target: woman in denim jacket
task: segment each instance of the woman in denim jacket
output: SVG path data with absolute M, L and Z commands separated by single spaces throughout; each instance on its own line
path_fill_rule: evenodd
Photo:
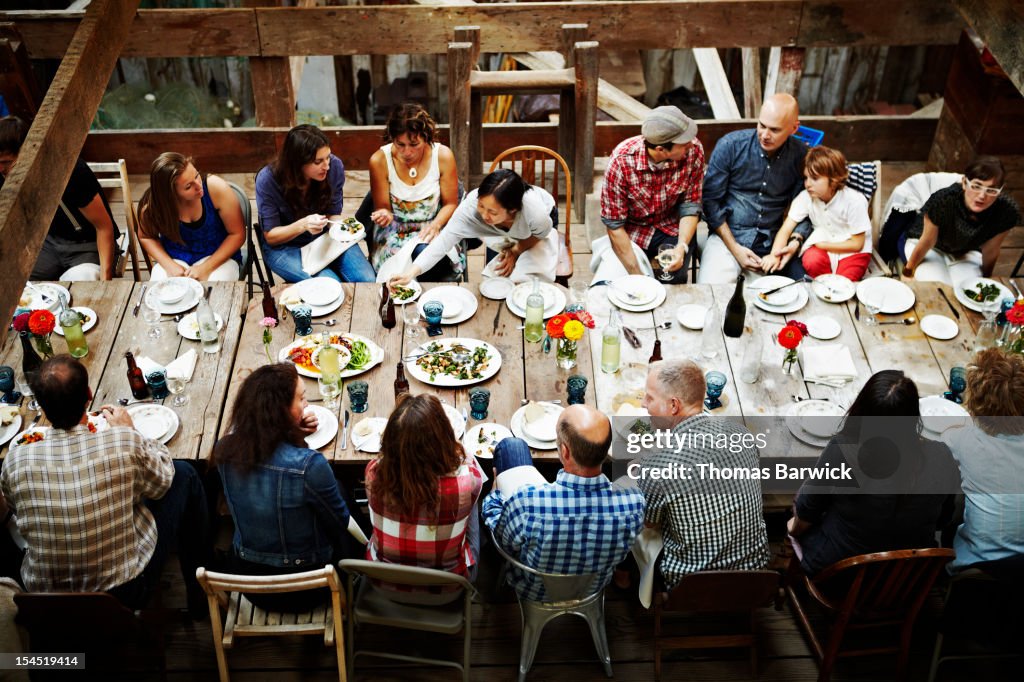
M 293 573 L 316 569 L 344 558 L 360 558 L 365 550 L 348 532 L 352 499 L 338 483 L 324 455 L 305 446 L 304 437 L 317 429 L 316 417 L 306 413 L 305 385 L 290 362 L 259 367 L 243 383 L 233 409 L 230 432 L 216 445 L 215 456 L 222 478 L 225 496 L 235 525 L 231 569 L 239 574 L 258 575 Z M 280 595 L 250 595 L 250 600 L 256 605 L 275 610 L 306 611 L 327 598 L 326 590 Z

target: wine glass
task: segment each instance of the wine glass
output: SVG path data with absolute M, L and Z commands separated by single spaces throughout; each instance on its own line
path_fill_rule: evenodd
M 420 330 L 420 316 L 418 308 L 415 303 L 408 303 L 403 306 L 403 319 L 405 326 L 405 333 L 411 339 L 418 337 Z
M 661 244 L 658 249 L 657 260 L 661 267 L 658 277 L 659 281 L 668 282 L 673 280 L 675 275 L 666 268 L 672 263 L 675 258 L 675 252 L 674 254 L 675 245 L 671 244 Z
M 341 394 L 340 375 L 331 375 L 327 376 L 321 375 L 318 379 L 318 386 L 319 392 L 324 400 L 324 407 L 333 410 L 338 407 L 338 396 Z
M 42 408 L 36 399 L 33 391 L 31 387 L 31 382 L 33 382 L 38 372 L 35 371 L 21 373 L 18 383 L 21 391 L 23 395 L 30 398 L 27 409 L 37 412 Z
M 147 302 L 143 304 L 142 315 L 149 328 L 148 335 L 151 338 L 156 339 L 161 337 L 162 331 L 159 326 L 161 315 L 160 311 Z
M 723 405 L 719 399 L 727 383 L 727 376 L 723 373 L 719 371 L 709 371 L 706 375 L 706 388 L 707 398 L 704 402 L 705 407 L 709 410 L 713 410 Z
M 864 324 L 867 326 L 877 326 L 879 323 L 877 317 L 884 305 L 884 296 L 877 298 L 870 296 L 865 298 L 863 302 L 868 313 L 868 315 L 864 320 Z
M 188 403 L 188 397 L 184 392 L 186 387 L 187 381 L 184 377 L 178 376 L 167 376 L 166 381 L 167 387 L 171 394 L 175 396 L 171 404 L 176 407 L 182 407 Z

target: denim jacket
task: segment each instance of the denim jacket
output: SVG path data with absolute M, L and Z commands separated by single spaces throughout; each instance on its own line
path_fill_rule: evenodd
M 328 462 L 319 452 L 282 442 L 268 460 L 246 475 L 231 465 L 221 465 L 220 469 L 226 499 L 235 523 L 233 546 L 237 556 L 248 561 L 280 567 L 296 567 L 309 564 L 311 569 L 331 562 L 334 543 L 347 531 L 349 513 Z

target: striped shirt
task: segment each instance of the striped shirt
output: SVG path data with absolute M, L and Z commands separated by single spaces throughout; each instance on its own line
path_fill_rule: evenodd
M 613 569 L 625 557 L 643 526 L 644 500 L 638 489 L 614 487 L 606 476 L 582 477 L 560 470 L 553 484 L 523 486 L 507 499 L 496 489 L 485 498 L 482 511 L 483 520 L 494 532 L 497 540 L 505 550 L 525 565 L 543 572 L 573 575 L 597 574 L 599 583 L 603 587 L 611 580 Z M 544 586 L 537 578 L 511 567 L 508 573 L 509 581 L 521 598 L 537 601 L 545 600 Z
M 42 442 L 11 447 L 0 474 L 3 492 L 18 514 L 18 529 L 28 544 L 22 568 L 22 578 L 29 591 L 105 591 L 121 585 L 138 576 L 149 562 L 156 548 L 157 530 L 152 513 L 144 506 L 144 500 L 161 498 L 170 487 L 175 471 L 167 448 L 127 427 L 116 427 L 92 434 L 84 424 L 69 429 L 50 429 Z

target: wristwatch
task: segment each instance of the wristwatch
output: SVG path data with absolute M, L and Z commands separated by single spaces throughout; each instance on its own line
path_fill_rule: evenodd
M 799 243 L 803 243 L 804 239 L 805 238 L 801 235 L 796 233 L 793 233 L 789 238 L 788 242 L 791 242 L 795 240 L 799 242 Z

